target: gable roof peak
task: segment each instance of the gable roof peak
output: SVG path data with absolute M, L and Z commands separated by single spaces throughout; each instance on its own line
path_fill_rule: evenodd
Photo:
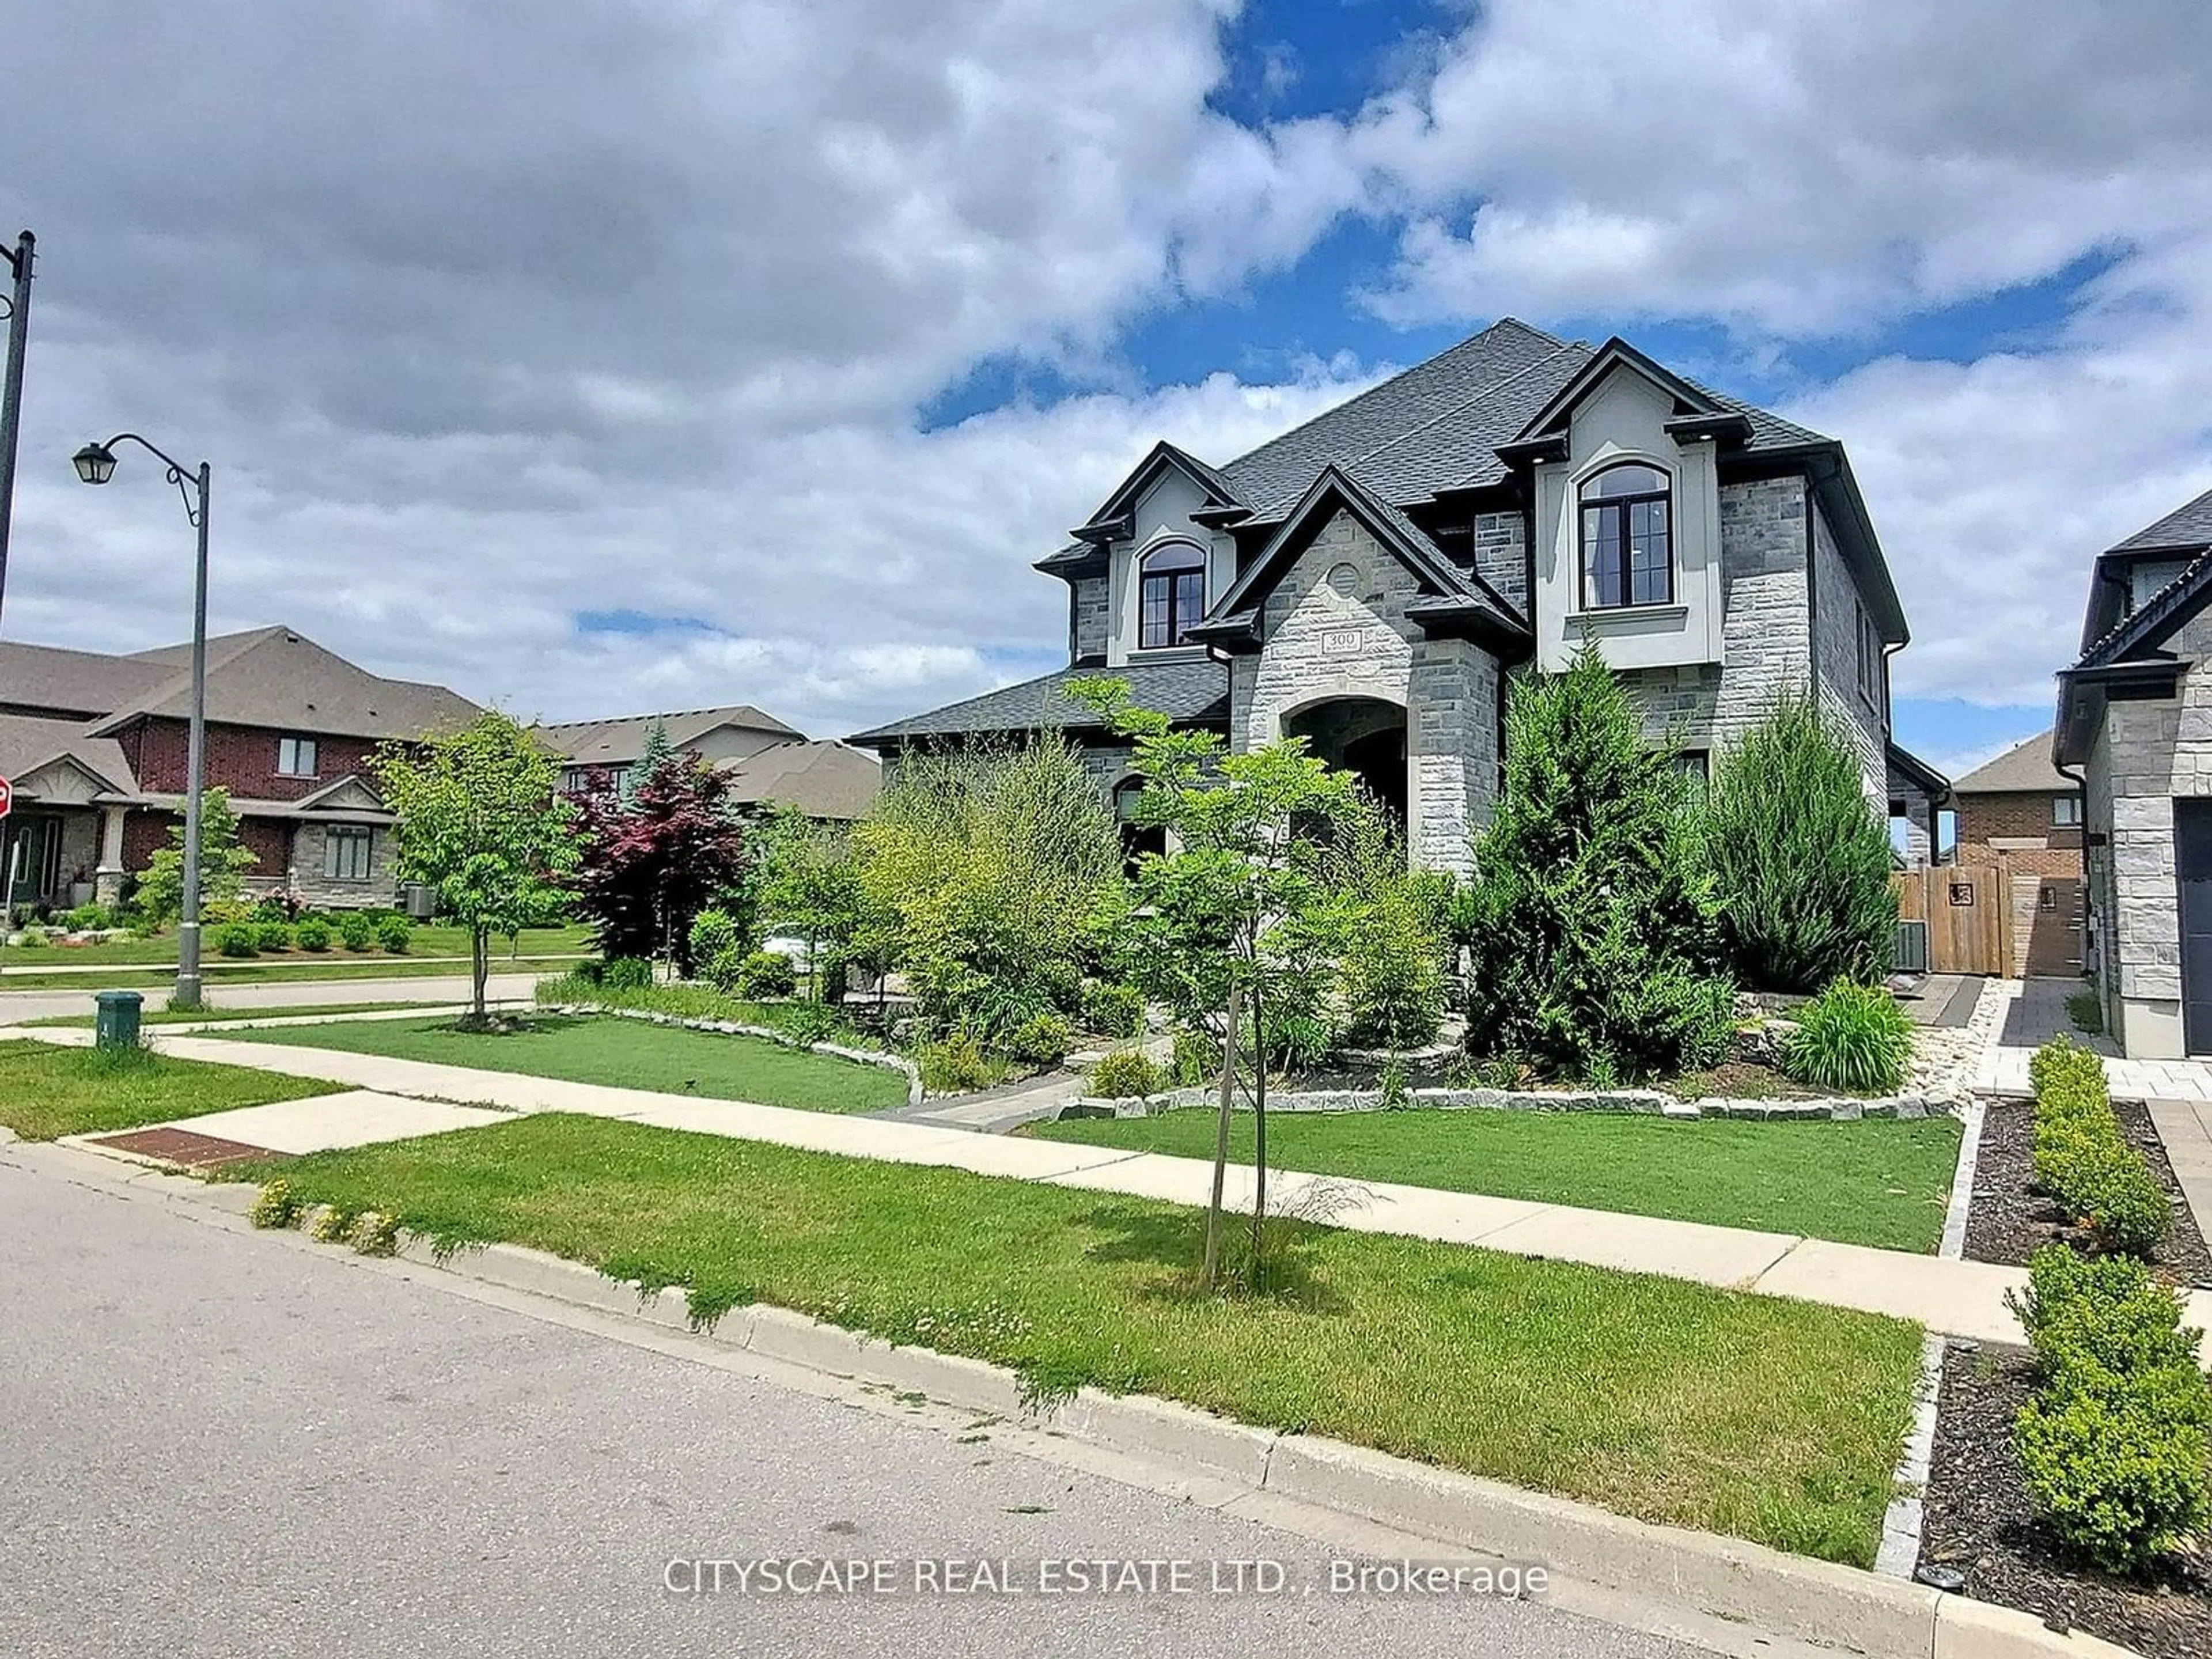
M 2212 545 L 2212 489 L 2208 490 L 2108 549 L 2109 552 L 2165 551 L 2185 552 Z

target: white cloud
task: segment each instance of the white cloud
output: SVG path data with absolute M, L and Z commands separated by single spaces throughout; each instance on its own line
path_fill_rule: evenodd
M 1900 690 L 2034 703 L 2073 641 L 2089 555 L 2212 482 L 2211 10 L 2193 3 L 1899 5 L 1498 0 L 1391 58 L 1400 82 L 1357 112 L 1243 128 L 1209 108 L 1232 0 L 995 0 L 668 6 L 635 0 L 214 10 L 187 23 L 116 0 L 87 0 L 10 20 L 9 184 L 44 252 L 5 630 L 10 637 L 130 647 L 180 635 L 190 532 L 139 461 L 95 495 L 65 471 L 77 443 L 129 424 L 217 469 L 216 614 L 228 626 L 285 619 L 365 661 L 556 716 L 742 698 L 821 731 L 846 731 L 1011 678 L 1064 640 L 1063 589 L 1027 570 L 1158 435 L 1224 459 L 1364 382 L 1372 368 L 1341 356 L 1273 387 L 1215 378 L 1146 390 L 1114 353 L 1133 317 L 1294 265 L 1346 210 L 1394 228 L 1400 254 L 1370 303 L 1403 324 L 1527 316 L 1720 321 L 1738 361 L 1786 368 L 1793 342 L 1845 333 L 1876 344 L 1896 319 L 2047 276 L 2093 251 L 2118 260 L 2063 334 L 1960 366 L 1893 355 L 1796 398 L 1788 411 L 1848 442 L 1916 624 Z M 1102 390 L 921 434 L 914 410 L 986 360 L 1041 359 Z M 574 616 L 599 610 L 699 623 L 661 633 L 578 635 Z
M 1606 0 L 1500 0 L 1445 46 L 1434 76 L 1375 99 L 1350 128 L 1349 150 L 1407 216 L 1400 268 L 1376 303 L 1400 321 L 1530 310 L 1540 314 L 1717 318 L 1745 330 L 1796 336 L 1854 330 L 2052 274 L 2086 252 L 2124 240 L 2153 246 L 2204 222 L 2212 196 L 2203 160 L 2212 131 L 2203 68 L 2212 54 L 2212 12 L 2184 0 L 2114 9 L 1984 0 L 1934 7 L 1875 6 L 1830 0 L 1751 9 L 1712 0 L 1651 8 Z

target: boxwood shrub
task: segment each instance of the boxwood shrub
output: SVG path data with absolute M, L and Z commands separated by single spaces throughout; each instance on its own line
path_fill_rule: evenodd
M 2031 1340 L 2039 1382 L 2015 1423 L 2015 1443 L 2029 1497 L 2063 1547 L 2106 1571 L 2141 1575 L 2181 1539 L 2198 1534 L 2211 1516 L 2212 1389 L 2196 1361 L 2200 1331 L 2184 1326 L 2181 1293 L 2154 1280 L 2142 1264 L 2121 1256 L 2089 1261 L 2063 1244 L 2037 1253 L 2027 1294 L 2009 1298 Z
M 2030 1075 L 2036 1094 L 2033 1130 L 2033 1181 L 2070 1216 L 2085 1223 L 2103 1248 L 2147 1256 L 2166 1235 L 2171 1225 L 2171 1201 L 2144 1156 L 2128 1143 L 2112 1109 L 2101 1062 L 2096 1054 L 2061 1036 L 2043 1047 L 2031 1060 Z

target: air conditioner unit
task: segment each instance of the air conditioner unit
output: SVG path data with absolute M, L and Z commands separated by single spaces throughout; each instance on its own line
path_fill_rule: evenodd
M 434 894 L 429 886 L 416 882 L 403 885 L 401 897 L 405 912 L 414 921 L 428 921 L 434 915 Z

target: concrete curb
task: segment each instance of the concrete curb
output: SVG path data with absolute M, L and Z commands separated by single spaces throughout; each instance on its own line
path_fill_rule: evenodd
M 685 1332 L 783 1363 L 1004 1418 L 1025 1418 L 1052 1434 L 1186 1474 L 1235 1501 L 1263 1493 L 1547 1571 L 1609 1591 L 1650 1596 L 1770 1634 L 1881 1659 L 2128 1659 L 2129 1651 L 2084 1635 L 2059 1634 L 2027 1613 L 1737 1540 L 1629 1519 L 1594 1507 L 1321 1437 L 1255 1428 L 1149 1395 L 1115 1396 L 1086 1388 L 1060 1401 L 1033 1399 L 1012 1371 L 969 1358 L 881 1342 L 774 1306 L 742 1306 L 695 1328 L 684 1292 L 670 1287 L 653 1293 L 546 1253 L 501 1243 L 439 1253 L 424 1237 L 402 1235 L 399 1259 L 488 1284 Z M 254 1188 L 230 1187 L 243 1200 L 224 1208 L 244 1208 Z

